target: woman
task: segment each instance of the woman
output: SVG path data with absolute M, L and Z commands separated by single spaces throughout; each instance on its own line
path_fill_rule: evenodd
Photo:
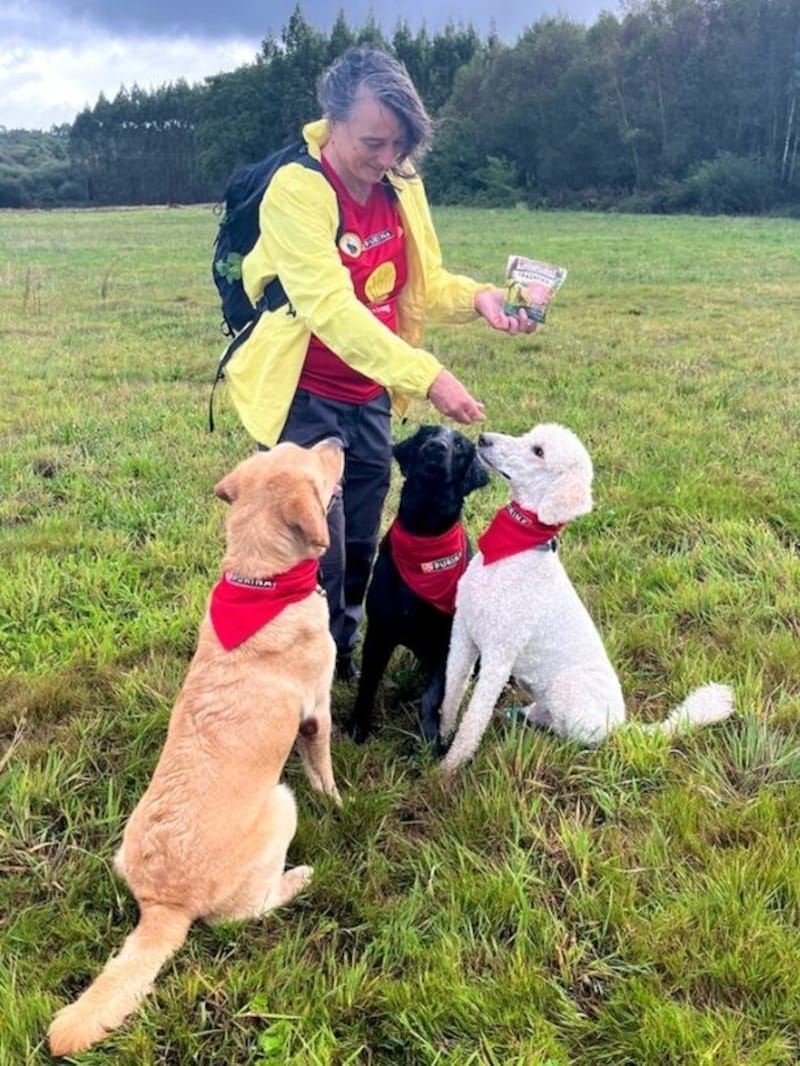
M 470 322 L 481 316 L 494 328 L 513 334 L 536 328 L 521 311 L 519 318 L 503 314 L 503 290 L 445 271 L 422 184 L 413 166 L 430 143 L 431 121 L 405 69 L 382 50 L 357 47 L 343 54 L 322 78 L 318 95 L 324 117 L 302 130 L 311 157 L 322 162 L 322 172 L 296 164 L 284 165 L 271 180 L 260 207 L 260 238 L 241 266 L 247 296 L 256 304 L 268 282 L 278 275 L 290 304 L 264 315 L 225 371 L 229 389 L 244 426 L 264 448 L 284 439 L 306 446 L 333 434 L 343 441 L 346 457 L 343 492 L 329 513 L 331 545 L 322 562 L 322 580 L 329 602 L 331 629 L 337 648 L 337 677 L 348 681 L 355 676 L 352 654 L 391 474 L 390 410 L 401 413 L 412 397 L 427 397 L 439 412 L 464 424 L 484 420 L 484 406 L 421 345 L 426 315 L 448 322 Z

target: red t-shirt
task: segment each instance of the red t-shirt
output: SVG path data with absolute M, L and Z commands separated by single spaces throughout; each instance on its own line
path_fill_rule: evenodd
M 375 185 L 366 204 L 361 204 L 351 196 L 323 154 L 322 161 L 328 178 L 336 191 L 341 210 L 342 232 L 338 245 L 340 259 L 350 273 L 356 296 L 390 330 L 397 333 L 397 298 L 408 278 L 404 235 L 396 197 L 391 189 L 380 183 Z M 298 386 L 322 397 L 353 403 L 367 402 L 380 394 L 382 386 L 348 365 L 312 334 Z

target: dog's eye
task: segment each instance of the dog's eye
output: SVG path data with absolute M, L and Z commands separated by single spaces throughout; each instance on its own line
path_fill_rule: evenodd
M 540 445 L 533 445 L 532 450 L 533 454 L 539 458 L 544 458 L 544 448 Z

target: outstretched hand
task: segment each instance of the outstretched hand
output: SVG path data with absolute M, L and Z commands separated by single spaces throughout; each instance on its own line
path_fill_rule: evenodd
M 475 400 L 455 375 L 443 368 L 434 380 L 428 391 L 428 398 L 439 412 L 463 424 L 467 424 L 485 420 L 484 404 Z
M 505 290 L 497 288 L 480 292 L 476 294 L 473 301 L 475 310 L 485 319 L 492 328 L 514 335 L 519 334 L 528 334 L 534 332 L 537 324 L 529 319 L 525 311 L 521 309 L 517 314 L 507 314 L 503 309 L 505 297 Z

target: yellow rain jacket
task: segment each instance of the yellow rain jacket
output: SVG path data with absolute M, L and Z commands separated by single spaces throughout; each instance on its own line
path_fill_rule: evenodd
M 335 241 L 340 216 L 334 190 L 324 176 L 298 164 L 287 164 L 274 175 L 260 204 L 260 239 L 243 261 L 242 274 L 246 293 L 255 304 L 269 281 L 278 275 L 292 306 L 263 313 L 250 337 L 235 353 L 225 371 L 230 394 L 245 428 L 259 442 L 271 447 L 279 438 L 298 382 L 312 332 L 349 365 L 389 389 L 395 412 L 403 413 L 412 397 L 424 397 L 442 367 L 433 355 L 420 348 L 427 314 L 446 322 L 470 322 L 478 317 L 472 302 L 477 292 L 495 287 L 445 271 L 421 180 L 390 178 L 396 191 L 406 242 L 408 279 L 398 301 L 398 335 L 387 329 L 355 295 L 349 272 L 341 262 Z M 327 135 L 327 121 L 309 123 L 302 131 L 311 155 L 318 159 Z

